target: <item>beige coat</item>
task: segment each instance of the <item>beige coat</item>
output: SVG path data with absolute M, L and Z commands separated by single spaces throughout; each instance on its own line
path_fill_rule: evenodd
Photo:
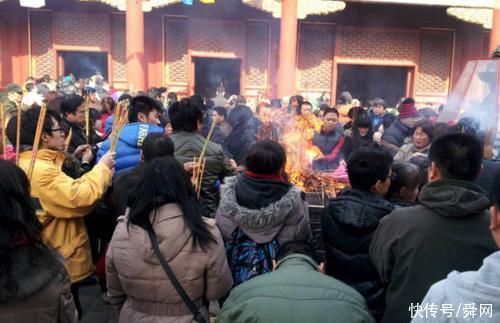
M 153 252 L 147 231 L 132 224 L 127 228 L 127 221 L 124 217 L 119 220 L 107 253 L 106 262 L 106 270 L 108 293 L 113 303 L 121 307 L 119 322 L 139 322 L 144 323 L 167 322 L 192 322 L 192 315 L 171 283 Z M 153 224 L 158 240 L 160 251 L 167 261 L 182 286 L 204 315 L 207 315 L 207 309 L 203 302 L 204 298 L 209 301 L 219 299 L 229 291 L 233 283 L 231 273 L 227 263 L 224 244 L 220 233 L 213 219 L 206 219 L 210 231 L 216 239 L 217 243 L 211 243 L 204 251 L 199 248 L 193 248 L 191 233 L 183 219 L 181 210 L 177 204 L 166 204 L 160 208 Z

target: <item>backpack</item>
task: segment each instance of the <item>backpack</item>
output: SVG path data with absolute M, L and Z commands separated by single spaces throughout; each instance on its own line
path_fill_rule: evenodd
M 276 258 L 276 254 L 279 246 L 276 237 L 272 240 L 270 242 L 259 244 L 251 239 L 238 227 L 231 235 L 225 245 L 228 261 L 232 274 L 234 282 L 234 287 L 242 283 L 247 281 L 253 277 L 262 274 L 270 272 L 273 270 L 273 262 Z

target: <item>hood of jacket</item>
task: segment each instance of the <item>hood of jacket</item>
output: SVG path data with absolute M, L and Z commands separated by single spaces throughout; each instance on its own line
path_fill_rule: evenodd
M 12 253 L 10 261 L 11 265 L 8 271 L 0 271 L 0 303 L 16 302 L 34 294 L 51 282 L 57 274 L 59 270 L 62 270 L 62 263 L 58 263 L 56 256 L 47 252 L 38 252 L 32 247 L 20 247 Z
M 238 202 L 236 191 L 237 183 L 237 177 L 226 177 L 224 183 L 221 187 L 221 201 L 219 207 L 220 212 L 230 217 L 243 229 L 260 229 L 271 226 L 274 226 L 280 223 L 284 223 L 293 210 L 298 207 L 298 203 L 300 203 L 302 191 L 297 186 L 292 186 L 287 193 L 283 195 L 280 199 L 266 206 L 259 209 L 252 209 L 241 206 Z
M 336 198 L 331 200 L 328 209 L 329 214 L 333 216 L 336 222 L 341 225 L 346 229 L 350 228 L 354 231 L 359 232 L 372 232 L 377 226 L 381 218 L 390 213 L 391 213 L 394 208 L 393 204 L 376 194 L 369 192 L 365 192 L 347 188 Z
M 243 173 L 242 173 L 237 176 L 236 192 L 236 196 L 238 204 L 249 209 L 260 209 L 266 207 L 270 204 L 279 200 L 289 191 L 292 186 L 290 183 L 282 181 L 267 179 L 259 179 L 251 177 Z
M 419 202 L 430 209 L 438 215 L 446 217 L 461 217 L 478 214 L 488 209 L 491 203 L 482 189 L 471 182 L 456 180 L 443 179 L 426 184 L 422 189 L 419 195 Z

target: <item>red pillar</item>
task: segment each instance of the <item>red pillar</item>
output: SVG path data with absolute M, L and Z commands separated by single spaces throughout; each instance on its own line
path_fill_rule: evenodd
M 493 15 L 493 22 L 491 31 L 490 35 L 490 39 L 489 54 L 491 55 L 498 45 L 499 47 L 500 45 L 500 0 L 495 0 L 494 10 Z
M 282 13 L 280 25 L 280 41 L 279 56 L 278 93 L 278 97 L 289 96 L 296 94 L 296 75 L 297 29 L 297 0 L 282 0 Z
M 154 86 L 163 86 L 163 72 L 162 45 L 163 43 L 161 39 L 162 35 L 162 16 L 157 14 L 149 13 L 151 14 L 146 14 L 145 27 L 145 35 L 152 35 L 152 37 L 145 37 L 145 61 L 147 72 L 147 83 L 149 87 Z
M 142 9 L 142 0 L 127 0 L 126 21 L 126 38 L 127 76 L 129 89 L 133 91 L 146 90 L 146 72 L 144 60 L 144 15 Z

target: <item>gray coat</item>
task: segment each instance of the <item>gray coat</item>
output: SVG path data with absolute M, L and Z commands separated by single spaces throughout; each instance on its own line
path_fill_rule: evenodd
M 227 240 L 238 227 L 251 239 L 258 243 L 267 243 L 276 238 L 280 245 L 285 242 L 298 239 L 309 240 L 311 236 L 307 203 L 301 198 L 302 192 L 298 187 L 294 186 L 279 200 L 261 209 L 250 209 L 240 206 L 237 201 L 236 194 L 236 185 L 237 177 L 227 177 L 221 188 L 221 200 L 216 215 L 217 224 L 225 241 Z
M 449 274 L 446 279 L 440 281 L 434 284 L 428 292 L 421 304 L 423 308 L 432 308 L 431 305 L 436 305 L 440 308 L 437 312 L 435 318 L 430 311 L 415 314 L 412 323 L 428 322 L 431 318 L 433 323 L 449 322 L 450 320 L 442 310 L 442 304 L 450 304 L 454 311 L 453 316 L 456 323 L 467 322 L 500 322 L 500 277 L 498 273 L 500 272 L 500 251 L 497 252 L 487 257 L 483 262 L 483 266 L 477 271 L 460 272 L 454 271 Z M 470 316 L 466 317 L 467 311 L 464 304 L 475 304 L 468 306 L 477 310 L 474 317 Z M 491 312 L 482 312 L 490 306 L 487 305 L 491 305 Z

